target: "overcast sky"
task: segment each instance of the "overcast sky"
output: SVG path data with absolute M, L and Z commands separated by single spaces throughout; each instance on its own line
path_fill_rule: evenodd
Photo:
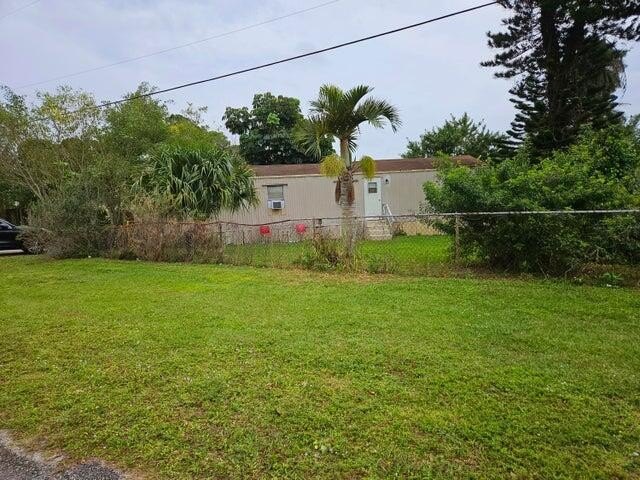
M 244 27 L 327 2 L 328 0 L 42 0 L 0 20 L 0 81 L 22 94 L 32 95 L 37 89 L 52 89 L 61 82 L 93 92 L 99 100 L 115 100 L 144 80 L 160 88 L 229 72 L 409 24 L 479 4 L 485 0 L 343 0 L 278 21 L 168 53 L 34 87 L 18 87 L 160 50 Z M 220 129 L 224 107 L 250 105 L 254 93 L 266 91 L 301 98 L 303 114 L 322 83 L 334 83 L 344 88 L 363 83 L 375 87 L 375 95 L 389 100 L 400 109 L 403 126 L 399 131 L 363 129 L 359 152 L 379 158 L 397 157 L 404 149 L 407 140 L 440 123 L 451 114 L 470 113 L 474 119 L 484 119 L 491 129 L 507 129 L 514 115 L 508 93 L 510 82 L 492 78 L 492 71 L 478 65 L 492 55 L 486 44 L 486 31 L 498 29 L 505 12 L 497 5 L 469 14 L 306 59 L 166 94 L 161 97 L 173 100 L 172 110 L 180 111 L 188 102 L 208 106 L 207 121 Z M 628 87 L 622 100 L 628 113 L 640 113 L 640 48 L 628 54 Z M 0 16 L 30 4 L 33 0 L 0 0 Z

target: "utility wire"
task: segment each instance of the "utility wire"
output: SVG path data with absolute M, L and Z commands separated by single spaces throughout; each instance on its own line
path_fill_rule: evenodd
M 157 95 L 177 90 L 242 74 L 258 70 L 323 53 L 396 33 L 464 14 L 482 9 L 499 3 L 497 0 L 487 3 L 430 19 L 402 27 L 350 41 L 317 50 L 278 60 L 252 67 L 204 79 L 146 93 L 135 95 L 123 99 L 103 103 L 94 107 L 88 108 L 101 108 L 121 104 L 133 100 Z
M 243 27 L 193 41 L 164 49 L 133 57 L 127 58 L 119 61 L 55 77 L 40 81 L 18 86 L 16 89 L 27 88 L 77 76 L 88 73 L 102 70 L 124 64 L 159 55 L 224 37 L 279 21 L 288 18 L 328 6 L 339 2 L 343 0 L 332 0 L 300 10 L 295 11 L 273 18 L 256 23 Z
M 0 20 L 1 20 L 21 11 L 35 4 L 40 2 L 42 0 L 36 0 L 29 3 L 11 11 L 1 16 L 0 15 Z

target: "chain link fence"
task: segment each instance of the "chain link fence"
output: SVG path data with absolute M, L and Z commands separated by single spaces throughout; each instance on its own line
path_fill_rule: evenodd
M 209 262 L 251 266 L 288 268 L 303 267 L 322 270 L 346 268 L 377 273 L 393 273 L 415 275 L 459 271 L 490 266 L 506 270 L 523 270 L 554 274 L 573 272 L 577 267 L 621 265 L 628 269 L 637 269 L 640 252 L 640 210 L 593 210 L 587 211 L 489 212 L 431 214 L 353 218 L 355 247 L 352 253 L 344 251 L 343 218 L 318 218 L 298 219 L 255 225 L 226 222 L 176 222 L 130 223 L 119 228 L 114 238 L 114 251 L 118 257 L 162 261 Z

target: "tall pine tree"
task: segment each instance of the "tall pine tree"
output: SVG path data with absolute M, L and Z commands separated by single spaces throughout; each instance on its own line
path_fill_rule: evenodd
M 581 128 L 587 125 L 599 129 L 622 120 L 615 93 L 624 83 L 624 58 L 627 51 L 619 45 L 621 41 L 640 40 L 640 2 L 636 0 L 500 0 L 500 4 L 511 11 L 511 16 L 503 20 L 506 31 L 488 34 L 490 47 L 501 50 L 491 61 L 483 62 L 484 66 L 502 68 L 495 76 L 502 78 L 515 78 L 516 82 L 510 92 L 513 96 L 512 101 L 518 111 L 509 134 L 519 141 L 529 141 L 534 157 L 542 157 L 553 150 L 566 147 L 575 140 Z

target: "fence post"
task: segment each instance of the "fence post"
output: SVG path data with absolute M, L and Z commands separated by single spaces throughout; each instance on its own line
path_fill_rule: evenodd
M 461 223 L 459 214 L 458 216 L 457 214 L 455 217 L 455 262 L 458 263 L 460 262 L 460 223 Z
M 218 241 L 220 242 L 218 247 L 219 249 L 218 254 L 219 258 L 218 260 L 221 264 L 224 257 L 224 237 L 222 233 L 222 222 L 218 222 Z
M 312 221 L 312 238 L 315 239 L 316 235 L 316 218 L 313 218 Z

